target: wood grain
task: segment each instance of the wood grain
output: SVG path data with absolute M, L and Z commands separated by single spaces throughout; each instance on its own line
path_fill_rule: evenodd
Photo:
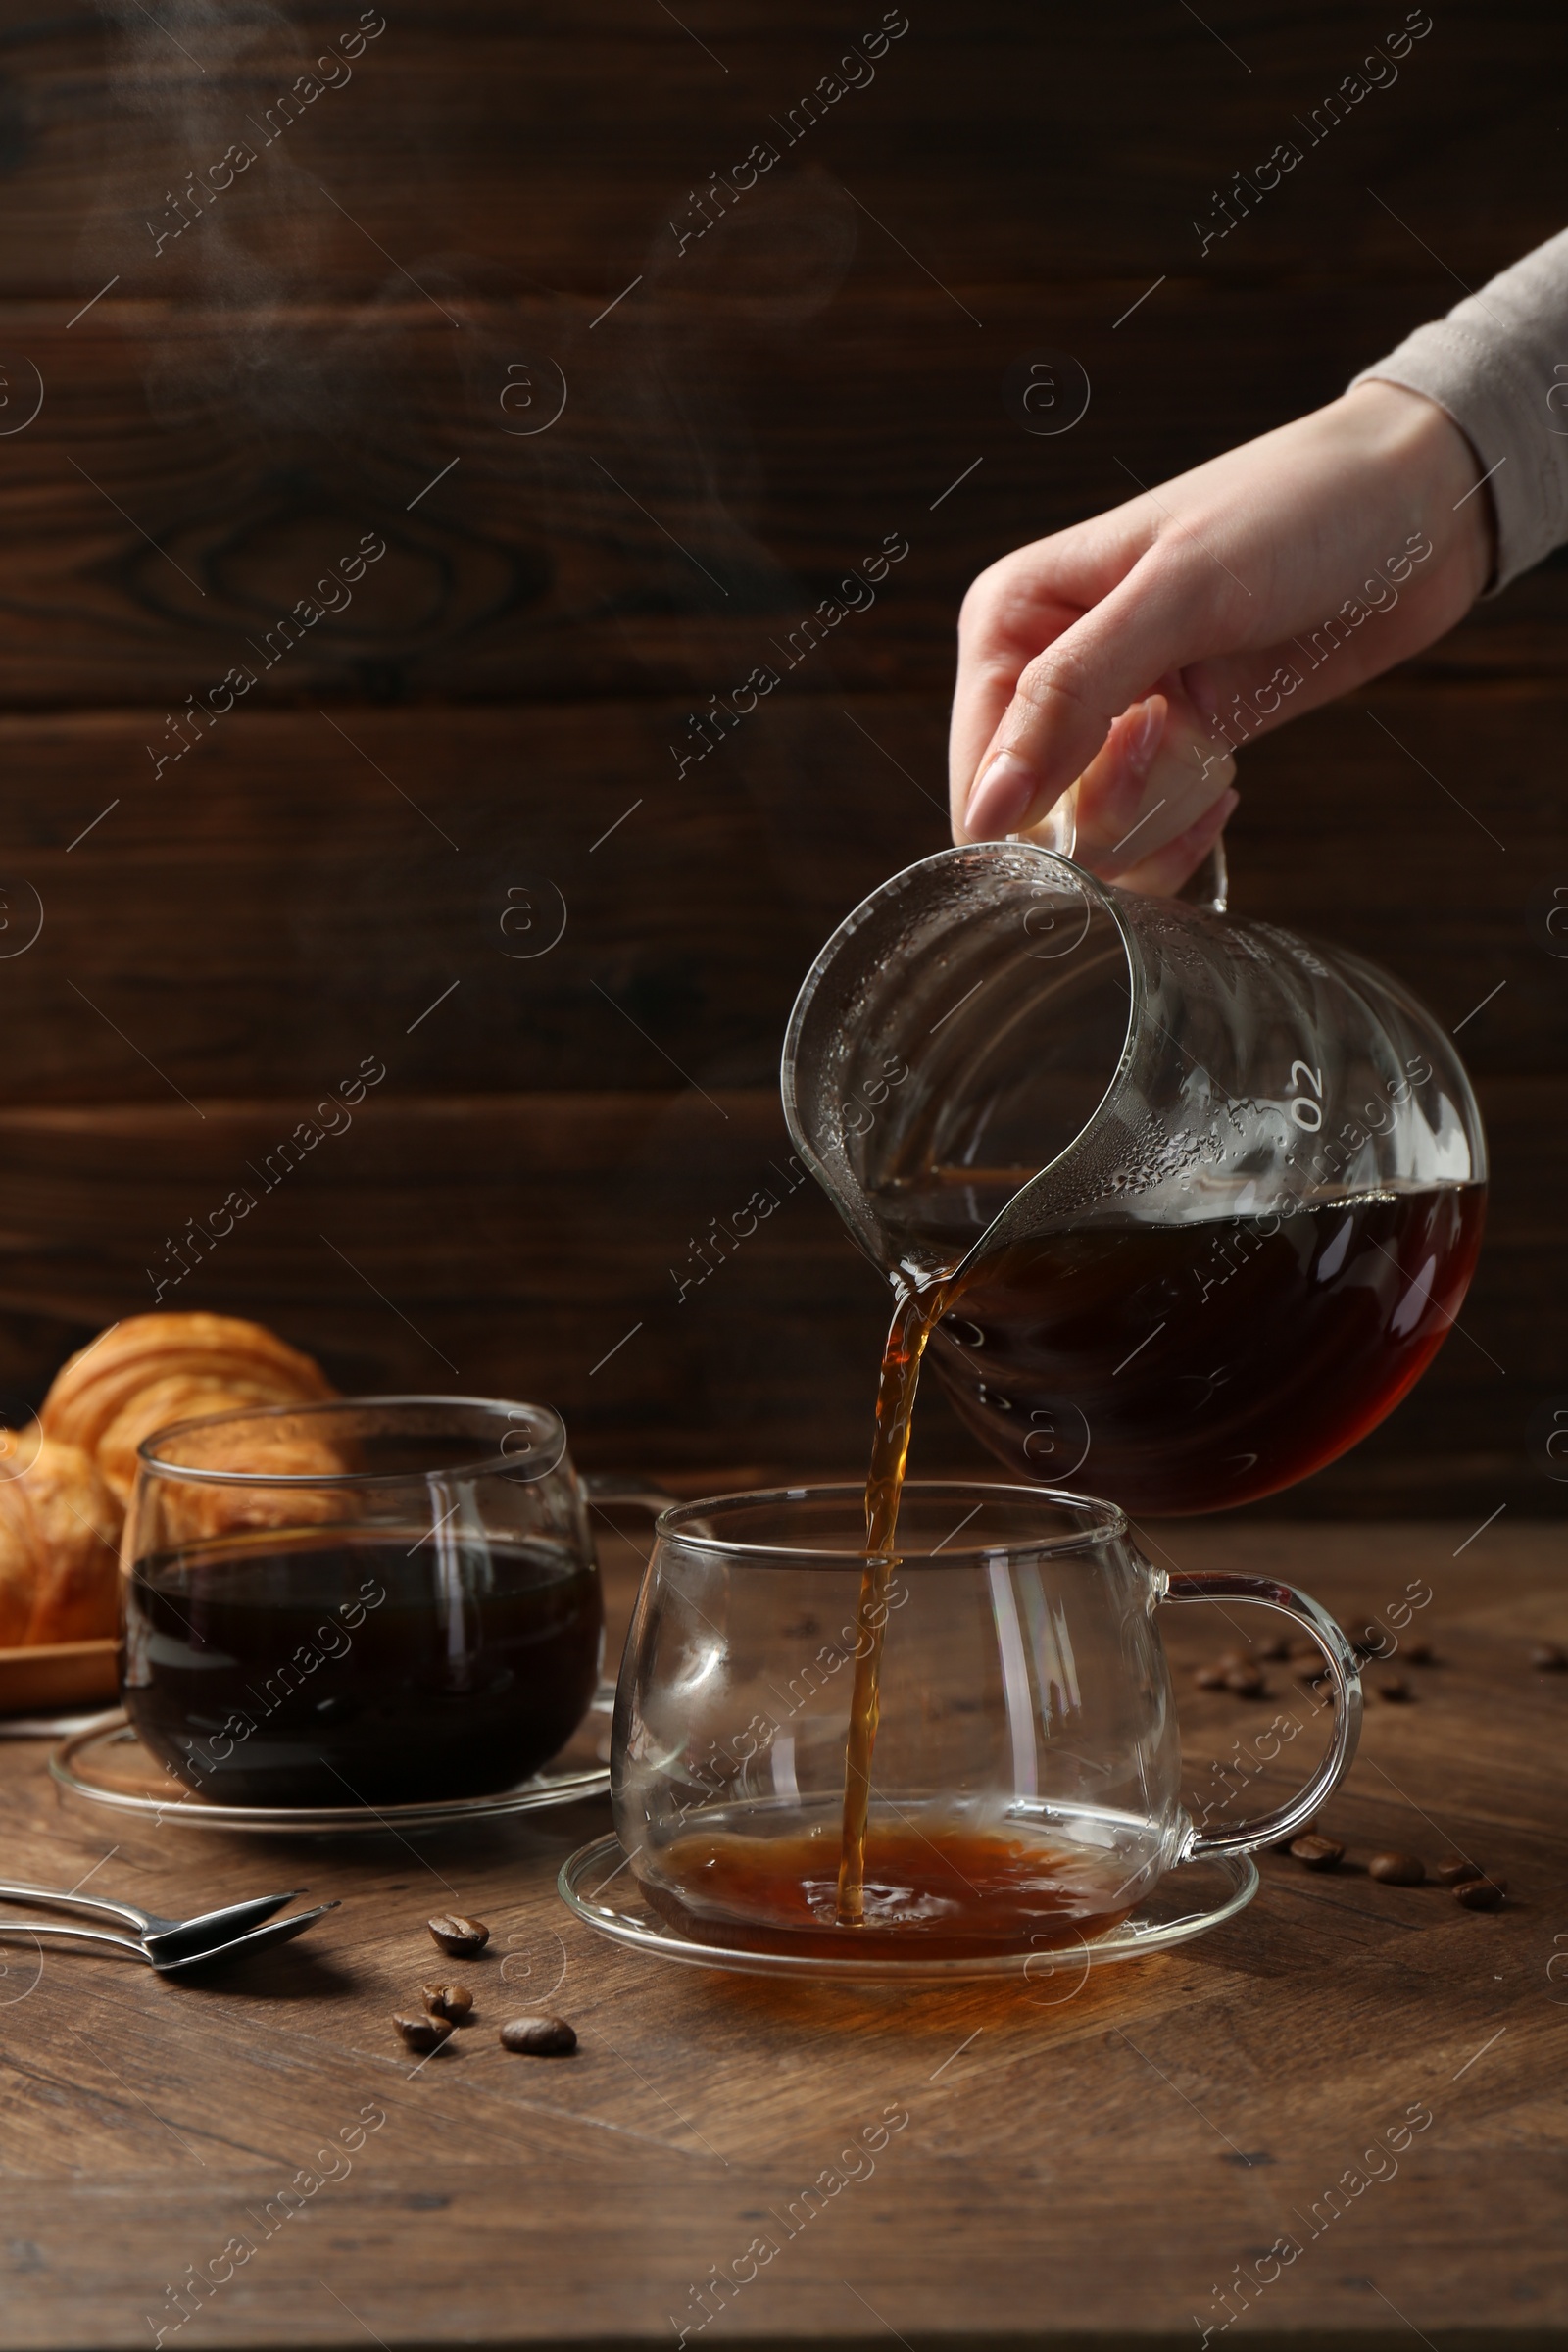
M 347 1134 L 329 1139 L 168 1298 L 279 1320 L 349 1387 L 455 1382 L 546 1396 L 567 1413 L 587 1460 L 657 1465 L 711 1458 L 719 1432 L 738 1464 L 859 1463 L 882 1295 L 811 1186 L 677 1309 L 679 1280 L 702 1271 L 701 1243 L 788 1158 L 773 1078 L 788 1004 L 816 944 L 890 866 L 942 845 L 939 696 L 781 700 L 678 785 L 654 779 L 677 705 L 610 710 L 459 707 L 425 737 L 393 712 L 298 713 L 238 713 L 153 791 L 114 792 L 139 748 L 132 715 L 5 721 L 15 882 L 38 890 L 47 914 L 37 945 L 0 965 L 13 1084 L 39 1107 L 1 1120 L 5 1379 L 14 1397 L 36 1400 L 62 1355 L 179 1270 L 170 1245 L 220 1207 L 362 1060 L 386 1065 Z M 1245 751 L 1233 851 L 1236 906 L 1387 961 L 1460 1035 L 1485 1099 L 1494 1168 L 1489 1238 L 1463 1329 L 1396 1418 L 1285 1507 L 1327 1510 L 1557 1508 L 1530 1430 L 1564 1384 L 1543 1299 L 1563 1296 L 1563 1234 L 1555 1174 L 1561 1057 L 1568 1036 L 1568 973 L 1545 923 L 1568 855 L 1553 780 L 1564 710 L 1557 686 L 1417 684 L 1391 680 Z M 921 1446 L 972 1460 L 933 1393 L 922 1411 Z M 561 890 L 567 930 L 548 955 L 515 960 L 554 921 Z M 645 1328 L 601 1373 L 592 1368 L 637 1323 Z M 501 929 L 525 905 L 536 931 Z
M 367 1057 L 387 1066 L 365 1110 L 168 1298 L 258 1312 L 324 1350 L 345 1384 L 456 1382 L 554 1396 L 586 1459 L 673 1467 L 858 1462 L 881 1295 L 819 1200 L 803 1191 L 744 1254 L 674 1305 L 693 1250 L 780 1158 L 776 1050 L 799 975 L 840 916 L 886 874 L 946 840 L 944 730 L 957 599 L 987 562 L 1331 396 L 1356 367 L 1557 225 L 1553 137 L 1564 23 L 1534 0 L 1461 1 L 1329 132 L 1311 111 L 1393 26 L 1346 4 L 1214 21 L 1167 5 L 1028 17 L 1004 0 L 934 0 L 854 90 L 699 236 L 692 191 L 734 164 L 869 26 L 814 0 L 790 11 L 410 4 L 328 91 L 158 250 L 156 221 L 357 10 L 35 12 L 0 3 L 0 992 L 10 1090 L 0 1132 L 0 1376 L 20 1412 L 75 1340 L 150 1298 L 174 1243 Z M 1537 1427 L 1556 1406 L 1565 964 L 1546 926 L 1568 863 L 1559 783 L 1566 565 L 1554 560 L 1367 694 L 1246 751 L 1233 843 L 1237 905 L 1386 960 L 1454 1028 L 1485 1086 L 1495 1157 L 1491 1238 L 1464 1330 L 1394 1423 L 1283 1508 L 1557 1508 Z M 1093 387 L 1081 423 L 1056 438 L 1026 433 L 1002 397 L 1009 365 L 1042 352 L 1076 355 Z M 910 543 L 867 608 L 789 667 L 790 631 L 891 533 Z M 269 662 L 267 633 L 368 530 L 388 543 L 344 607 Z M 1206 246 L 1219 190 L 1290 137 L 1300 166 Z M 780 686 L 701 762 L 693 720 L 766 662 Z M 179 759 L 171 719 L 243 662 L 257 683 Z M 972 1460 L 934 1397 L 919 1443 Z M 557 423 L 538 422 L 556 363 L 568 392 Z
M 0 1175 L 9 1208 L 0 1243 L 0 1409 L 13 1419 L 37 1401 L 62 1357 L 112 1319 L 162 1302 L 260 1317 L 319 1357 L 345 1392 L 460 1391 L 544 1399 L 564 1413 L 580 1459 L 597 1467 L 654 1471 L 726 1458 L 752 1475 L 796 1477 L 813 1463 L 855 1476 L 863 1464 L 887 1292 L 790 1154 L 773 1091 L 366 1099 L 350 1126 L 291 1163 L 275 1155 L 312 1102 L 211 1102 L 201 1122 L 180 1106 L 0 1113 Z M 1353 1453 L 1272 1506 L 1311 1513 L 1513 1510 L 1550 1516 L 1566 1498 L 1544 1449 L 1552 1400 L 1568 1405 L 1551 1325 L 1540 1306 L 1568 1277 L 1552 1166 L 1540 1157 L 1539 1135 L 1556 1111 L 1555 1082 L 1499 1079 L 1483 1087 L 1483 1106 L 1499 1171 L 1494 1224 L 1460 1323 L 1411 1400 Z M 983 1466 L 930 1381 L 916 1417 L 916 1461 Z M 218 1242 L 192 1240 L 238 1187 L 256 1202 Z M 738 1246 L 722 1237 L 759 1189 L 778 1203 Z
M 815 951 L 850 909 L 892 871 L 946 845 L 945 682 L 917 696 L 781 691 L 682 778 L 668 756 L 686 705 L 465 706 L 410 716 L 328 705 L 296 713 L 236 710 L 152 784 L 138 713 L 0 719 L 9 809 L 0 878 L 12 895 L 0 942 L 25 942 L 42 899 L 43 932 L 0 961 L 11 1086 L 34 1103 L 309 1093 L 379 1053 L 397 1093 L 772 1086 L 790 1003 Z M 1568 823 L 1555 774 L 1568 702 L 1559 683 L 1442 684 L 1399 676 L 1243 749 L 1232 849 L 1236 909 L 1301 928 L 1388 964 L 1451 1027 L 1506 982 L 1460 1035 L 1478 1073 L 1526 1076 L 1557 1069 L 1568 1047 L 1568 965 L 1546 924 L 1555 885 L 1568 886 Z
M 1568 1680 L 1529 1672 L 1526 1643 L 1567 1634 L 1554 1533 L 1499 1527 L 1453 1561 L 1464 1528 L 1432 1523 L 1371 1530 L 1189 1526 L 1149 1531 L 1187 1566 L 1248 1566 L 1296 1579 L 1351 1622 L 1416 1582 L 1435 1593 L 1418 1620 L 1440 1662 L 1409 1669 L 1414 1704 L 1371 1704 L 1360 1757 L 1324 1819 L 1355 1864 L 1382 1847 L 1465 1856 L 1509 1878 L 1510 1906 L 1494 1918 L 1462 1911 L 1443 1888 L 1398 1889 L 1264 1856 L 1262 1892 L 1228 1928 L 1167 1958 L 1102 1972 L 1052 2001 L 971 1986 L 907 1996 L 777 1987 L 639 1962 L 580 1929 L 552 1893 L 559 1861 L 607 1821 L 601 1805 L 416 1843 L 324 1841 L 287 1855 L 231 1838 L 101 1824 L 50 1794 L 37 1742 L 0 1747 L 0 1800 L 16 1869 L 64 1885 L 80 1876 L 163 1909 L 252 1892 L 281 1872 L 345 1904 L 301 1943 L 200 1989 L 112 1962 L 10 1955 L 0 1988 L 7 2340 L 27 2352 L 146 2342 L 176 2310 L 166 2291 L 241 2233 L 256 2249 L 168 2342 L 217 2346 L 567 2342 L 674 2343 L 699 2286 L 761 2237 L 778 2250 L 712 2326 L 725 2337 L 864 2346 L 892 2329 L 913 2344 L 1178 2345 L 1225 2315 L 1217 2297 L 1288 2232 L 1301 2252 L 1253 2301 L 1253 2328 L 1345 2352 L 1424 2335 L 1452 2346 L 1544 2346 L 1568 2328 L 1568 2278 L 1557 2242 L 1565 2028 L 1555 1967 L 1565 1855 L 1554 1773 Z M 415 2071 L 393 2044 L 389 2017 L 430 1970 L 424 1915 L 455 1903 L 491 1923 L 490 1957 L 468 1969 L 481 2015 L 455 2054 Z M 1242 1626 L 1168 1626 L 1181 1693 L 1189 1803 L 1281 1713 L 1311 1724 L 1306 1694 L 1285 1681 L 1256 1703 L 1194 1691 L 1190 1668 Z M 572 2017 L 579 2055 L 546 2067 L 499 2051 L 496 2020 L 542 1998 Z M 295 2220 L 281 2221 L 277 2193 L 367 2113 L 386 2118 Z M 887 2111 L 908 2117 L 869 2171 L 840 2151 Z M 800 2198 L 825 2168 L 862 2174 L 816 2209 Z M 1428 2115 L 1391 2165 L 1386 2131 Z M 623 1615 L 630 1555 L 607 1545 Z
M 933 0 L 888 49 L 870 85 L 839 98 L 808 131 L 789 112 L 885 14 L 813 0 L 782 17 L 712 4 L 678 22 L 625 0 L 516 13 L 497 0 L 406 6 L 357 62 L 352 82 L 316 98 L 280 136 L 266 111 L 361 14 L 356 6 L 295 5 L 259 22 L 194 9 L 176 41 L 132 11 L 110 27 L 85 13 L 42 22 L 9 0 L 4 22 L 13 82 L 6 156 L 16 192 L 3 282 L 11 292 L 92 290 L 117 269 L 144 288 L 186 297 L 242 269 L 287 300 L 307 288 L 344 301 L 406 288 L 405 269 L 442 297 L 466 283 L 563 286 L 608 299 L 641 268 L 693 269 L 705 247 L 678 252 L 668 222 L 715 171 L 729 177 L 757 140 L 774 140 L 781 162 L 721 226 L 749 230 L 806 181 L 826 219 L 828 256 L 858 241 L 877 281 L 906 284 L 920 264 L 964 292 L 989 281 L 1126 273 L 1131 296 L 1162 270 L 1358 276 L 1409 266 L 1421 235 L 1448 268 L 1476 283 L 1507 254 L 1555 231 L 1561 207 L 1552 168 L 1552 73 L 1564 58 L 1561 21 L 1530 0 L 1461 1 L 1331 128 L 1311 114 L 1404 19 L 1336 0 L 1305 15 L 1248 9 L 1219 28 L 1143 0 L 1109 17 L 1054 10 L 1048 32 L 1002 0 Z M 1193 221 L 1210 220 L 1212 193 L 1290 140 L 1302 161 L 1206 254 Z M 258 158 L 223 195 L 188 199 L 197 225 L 159 252 L 146 223 L 171 218 L 165 199 L 248 138 Z M 832 204 L 835 181 L 852 187 L 887 229 Z M 1365 200 L 1369 181 L 1411 227 Z M 774 265 L 804 274 L 798 245 Z M 1506 124 L 1488 94 L 1507 86 Z
M 20 1417 L 72 1345 L 148 1300 L 175 1247 L 366 1056 L 387 1066 L 363 1102 L 165 1298 L 274 1321 L 352 1388 L 463 1388 L 550 1397 L 584 1463 L 654 1471 L 686 1489 L 859 1466 L 884 1294 L 808 1185 L 682 1301 L 693 1248 L 760 1184 L 790 1184 L 773 1072 L 788 1002 L 814 947 L 866 889 L 946 838 L 943 735 L 957 597 L 987 562 L 1331 396 L 1357 367 L 1558 226 L 1562 14 L 1529 0 L 1459 0 L 1331 133 L 1293 129 L 1401 18 L 1357 8 L 1019 12 L 1008 0 L 938 0 L 747 198 L 680 250 L 698 186 L 737 162 L 882 12 L 612 0 L 409 0 L 354 69 L 159 253 L 149 228 L 358 9 L 37 11 L 0 0 L 1 993 L 9 1089 L 0 1119 L 0 1410 Z M 1426 1383 L 1359 1451 L 1264 1514 L 1144 1530 L 1152 1557 L 1290 1576 L 1351 1618 L 1424 1579 L 1436 1652 L 1410 1706 L 1372 1703 L 1361 1759 L 1325 1824 L 1352 1847 L 1470 1852 L 1512 1882 L 1503 1915 L 1267 1858 L 1256 1903 L 1213 1939 L 1048 2002 L 992 1993 L 847 1999 L 641 1968 L 573 1926 L 552 1882 L 604 1807 L 440 1839 L 272 1848 L 97 1822 L 55 1795 L 37 1743 L 0 1740 L 7 1863 L 177 1908 L 296 1880 L 345 1907 L 272 1965 L 200 1990 L 110 1964 L 5 1957 L 0 1984 L 0 2334 L 21 2352 L 143 2345 L 678 2344 L 701 2285 L 764 2231 L 779 2250 L 711 2334 L 842 2345 L 1185 2345 L 1283 2230 L 1316 2230 L 1250 2323 L 1301 2345 L 1535 2346 L 1564 2340 L 1560 1754 L 1568 1680 L 1526 1670 L 1530 1639 L 1566 1639 L 1555 1530 L 1520 1524 L 1563 1506 L 1543 1435 L 1568 1392 L 1554 1336 L 1568 1277 L 1560 1203 L 1568 973 L 1546 922 L 1568 866 L 1560 784 L 1565 565 L 1554 561 L 1368 694 L 1246 752 L 1234 844 L 1237 905 L 1387 960 L 1454 1027 L 1479 1076 L 1495 1162 L 1491 1229 L 1475 1294 Z M 713 755 L 680 775 L 670 750 L 889 532 L 911 545 L 885 584 Z M 422 1917 L 455 1902 L 496 1930 L 463 2054 L 412 2073 L 387 2021 L 429 1968 Z M 1282 1681 L 1259 1705 L 1195 1691 L 1187 1670 L 1239 1629 L 1173 1622 L 1192 1803 L 1300 1691 Z M 1080 425 L 1035 439 L 1003 403 L 1010 363 L 1070 352 L 1093 384 Z M 368 529 L 388 542 L 347 607 L 268 667 L 253 646 Z M 500 2052 L 495 2017 L 545 1998 L 574 2018 L 581 2055 L 549 2068 Z M 1434 2122 L 1332 2225 L 1300 2221 L 1415 2101 Z M 889 2105 L 909 2123 L 809 2224 L 778 2219 Z M 1301 165 L 1205 252 L 1217 190 L 1299 134 Z M 245 662 L 251 697 L 176 761 L 166 718 Z M 368 2109 L 387 2119 L 296 2221 L 278 2192 Z M 241 2230 L 258 2250 L 185 2322 L 169 2291 Z M 569 390 L 558 423 L 522 437 L 513 368 L 541 401 L 554 359 Z M 916 1460 L 978 1465 L 932 1391 Z M 525 961 L 556 900 L 568 917 L 559 945 Z M 637 1556 L 606 1542 L 622 1614 Z
M 1081 519 L 1328 399 L 1409 328 L 1448 307 L 1452 286 L 1410 275 L 1393 287 L 1357 282 L 1309 302 L 1296 284 L 1167 282 L 1121 326 L 1128 286 L 1105 279 L 1053 290 L 1045 318 L 1037 286 L 987 286 L 983 335 L 932 286 L 870 290 L 846 281 L 808 320 L 780 321 L 741 249 L 733 286 L 634 296 L 597 328 L 591 302 L 473 301 L 458 326 L 408 291 L 362 318 L 318 301 L 284 317 L 105 296 L 74 325 L 34 304 L 0 311 L 0 365 L 16 414 L 39 371 L 43 410 L 0 449 L 0 522 L 9 552 L 0 692 L 9 703 L 160 705 L 148 740 L 178 755 L 164 716 L 211 702 L 232 667 L 254 678 L 241 705 L 305 699 L 568 698 L 689 692 L 702 711 L 766 663 L 790 684 L 916 689 L 949 672 L 957 602 L 974 574 L 1016 544 Z M 1422 677 L 1552 671 L 1566 574 L 1549 568 L 1481 610 L 1412 670 Z M 1027 432 L 1003 400 L 1008 368 L 1037 351 L 1076 357 L 1093 387 L 1082 421 L 1054 438 Z M 320 590 L 334 610 L 284 645 L 277 627 L 370 532 L 388 549 L 359 579 Z M 806 658 L 802 625 L 859 568 L 839 602 L 859 607 Z M 511 368 L 527 366 L 535 412 L 501 407 Z M 558 367 L 568 390 L 559 421 L 528 438 L 512 430 L 558 400 Z M 910 551 L 872 584 L 863 568 L 889 539 Z

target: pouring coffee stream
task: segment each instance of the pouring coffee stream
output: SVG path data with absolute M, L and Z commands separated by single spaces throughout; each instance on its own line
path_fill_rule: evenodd
M 782 1097 L 794 1140 L 865 1252 L 893 1282 L 896 1305 L 880 1380 L 846 1770 L 838 1904 L 840 1925 L 864 1925 L 864 1861 L 881 1693 L 882 1632 L 916 1381 L 927 1352 L 961 1418 L 1021 1481 L 1082 1484 L 1131 1510 L 1173 1514 L 1225 1508 L 1291 1485 L 1343 1453 L 1392 1409 L 1433 1358 L 1461 1304 L 1479 1248 L 1487 1182 L 1484 1137 L 1469 1082 L 1446 1035 L 1396 981 L 1358 957 L 1208 909 L 1120 893 L 1054 854 L 1010 841 L 947 851 L 895 877 L 851 915 L 821 952 L 798 998 L 784 1051 Z
M 837 1911 L 840 1925 L 860 1925 L 864 1916 L 864 1857 L 871 1792 L 870 1770 L 879 1718 L 882 1646 L 901 1500 L 921 1360 L 947 1297 L 946 1285 L 900 1294 L 881 1363 L 872 1454 L 866 1485 L 866 1560 L 858 1600 L 856 1657 L 846 1759 L 843 1828 L 837 1886 Z

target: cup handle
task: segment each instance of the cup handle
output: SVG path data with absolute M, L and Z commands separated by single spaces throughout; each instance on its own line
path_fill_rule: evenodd
M 1361 1682 L 1355 1654 L 1340 1627 L 1316 1601 L 1294 1588 L 1266 1578 L 1220 1572 L 1167 1572 L 1157 1598 L 1174 1603 L 1241 1599 L 1274 1609 L 1299 1624 L 1321 1646 L 1333 1682 L 1334 1729 L 1329 1750 L 1313 1776 L 1297 1796 L 1262 1818 L 1212 1835 L 1190 1825 L 1176 1859 L 1179 1863 L 1214 1854 L 1244 1851 L 1284 1839 L 1313 1817 L 1346 1772 L 1357 1748 L 1362 1713 Z
M 587 1501 L 600 1505 L 644 1508 L 656 1517 L 666 1508 L 676 1507 L 678 1498 L 653 1485 L 636 1479 L 612 1473 L 579 1473 L 579 1484 Z
M 613 1473 L 578 1473 L 578 1483 L 585 1501 L 591 1505 L 643 1508 L 656 1518 L 665 1509 L 676 1505 L 677 1498 L 656 1487 L 634 1478 Z M 600 1683 L 590 1703 L 590 1712 L 605 1714 L 612 1713 L 616 1692 L 616 1683 L 607 1680 Z

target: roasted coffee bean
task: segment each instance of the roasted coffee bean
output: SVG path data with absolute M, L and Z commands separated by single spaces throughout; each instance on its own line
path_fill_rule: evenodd
M 1196 1669 L 1195 1679 L 1199 1687 L 1205 1690 L 1217 1690 L 1226 1688 L 1228 1671 L 1225 1667 L 1217 1665 L 1206 1665 Z
M 1506 1899 L 1506 1880 L 1479 1877 L 1464 1880 L 1452 1888 L 1454 1897 L 1464 1908 L 1485 1911 L 1494 1911 L 1502 1907 Z
M 484 1923 L 460 1915 L 441 1915 L 427 1921 L 428 1931 L 440 1948 L 451 1956 L 468 1958 L 475 1956 L 488 1941 L 490 1931 Z
M 1450 1859 L 1439 1865 L 1436 1875 L 1442 1884 L 1450 1886 L 1467 1880 L 1479 1879 L 1485 1875 L 1480 1865 L 1464 1859 Z
M 1402 1653 L 1407 1663 L 1422 1665 L 1434 1663 L 1434 1651 L 1431 1643 L 1424 1641 L 1418 1641 L 1405 1644 Z
M 421 1988 L 427 2012 L 456 2025 L 470 2023 L 474 1997 L 468 1988 L 459 1985 L 426 1983 Z
M 452 2025 L 444 2018 L 427 2014 L 416 2018 L 395 2013 L 393 2023 L 409 2050 L 417 2054 L 427 2054 L 440 2048 L 452 2034 Z
M 1255 1653 L 1259 1659 L 1274 1662 L 1286 1661 L 1292 1653 L 1289 1638 L 1284 1636 L 1275 1636 L 1261 1641 L 1256 1644 Z
M 1387 1852 L 1374 1855 L 1367 1866 L 1369 1876 L 1386 1884 L 1414 1886 L 1424 1884 L 1426 1875 L 1424 1865 L 1418 1857 L 1398 1852 Z
M 1291 1841 L 1288 1850 L 1292 1856 L 1308 1869 L 1315 1871 L 1328 1871 L 1336 1868 L 1344 1856 L 1344 1846 L 1332 1839 L 1315 1834 L 1309 1834 L 1297 1837 Z
M 508 2051 L 549 2056 L 570 2054 L 577 2046 L 577 2037 L 573 2028 L 564 2020 L 556 2015 L 541 2014 L 516 2018 L 501 2027 L 499 2039 Z
M 1267 1694 L 1267 1686 L 1264 1677 L 1254 1666 L 1238 1666 L 1228 1670 L 1224 1678 L 1224 1687 L 1234 1694 L 1245 1697 L 1259 1697 Z
M 1568 1652 L 1559 1644 L 1552 1642 L 1542 1642 L 1533 1646 L 1530 1653 L 1530 1663 L 1537 1672 L 1559 1672 L 1568 1671 Z
M 1389 1703 L 1409 1703 L 1413 1695 L 1408 1685 L 1401 1678 L 1388 1678 L 1375 1685 L 1378 1697 Z

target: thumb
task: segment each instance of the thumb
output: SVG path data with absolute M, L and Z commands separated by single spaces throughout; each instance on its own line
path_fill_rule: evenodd
M 1228 791 L 1235 779 L 1235 759 L 1200 716 L 1180 679 L 1166 678 L 1162 691 L 1134 706 L 1113 723 L 1103 747 L 1078 780 L 1075 792 L 1076 859 L 1094 872 L 1118 882 L 1188 833 Z
M 1226 643 L 1225 616 L 1211 582 L 1187 560 L 1185 551 L 1157 545 L 1137 564 L 1121 583 L 1027 665 L 977 770 L 961 827 L 965 839 L 999 838 L 1034 825 L 1094 760 L 1117 715 L 1150 692 L 1162 677 L 1219 650 Z

